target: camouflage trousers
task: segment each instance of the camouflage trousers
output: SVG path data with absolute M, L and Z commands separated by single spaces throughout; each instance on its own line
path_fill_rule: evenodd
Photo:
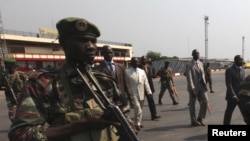
M 15 117 L 17 107 L 18 106 L 14 104 L 12 100 L 8 98 L 9 99 L 6 99 L 8 110 L 8 115 L 10 120 L 13 121 Z
M 159 101 L 158 101 L 160 105 L 162 102 L 163 101 L 161 101 L 164 94 L 167 89 L 168 89 L 169 94 L 173 102 L 173 103 L 177 103 L 177 100 L 175 99 L 177 99 L 175 95 L 174 94 L 173 87 L 174 87 L 172 83 L 168 83 L 165 81 L 161 81 L 161 89 L 159 95 Z

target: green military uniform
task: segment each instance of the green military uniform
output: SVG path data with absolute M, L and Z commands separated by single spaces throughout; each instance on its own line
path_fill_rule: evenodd
M 109 123 L 107 126 L 107 120 L 102 124 L 99 122 L 92 121 L 94 117 L 98 117 L 103 116 L 104 112 L 99 103 L 93 95 L 99 96 L 100 94 L 92 81 L 85 83 L 76 70 L 77 67 L 86 78 L 86 70 L 90 69 L 86 63 L 88 58 L 83 58 L 86 56 L 81 56 L 84 63 L 79 64 L 74 61 L 70 60 L 76 56 L 69 53 L 76 53 L 77 51 L 66 47 L 72 47 L 76 46 L 79 48 L 90 48 L 94 50 L 96 37 L 100 37 L 100 33 L 97 27 L 93 24 L 84 19 L 71 17 L 60 20 L 57 24 L 57 27 L 59 35 L 59 41 L 68 51 L 64 50 L 67 57 L 64 64 L 57 70 L 47 70 L 45 69 L 32 72 L 22 92 L 22 97 L 19 104 L 15 120 L 12 125 L 8 135 L 10 141 L 24 140 L 27 141 L 47 141 L 48 139 L 47 135 L 50 134 L 45 130 L 56 129 L 51 127 L 57 127 L 61 129 L 65 129 L 65 126 L 69 125 L 70 131 L 68 131 L 66 135 L 56 136 L 58 138 L 62 138 L 61 141 L 118 141 L 120 134 L 117 134 L 117 128 Z M 118 92 L 114 82 L 107 78 L 104 80 L 102 76 L 98 77 L 95 72 L 89 70 L 98 84 L 108 97 L 110 102 L 116 103 Z M 104 101 L 101 97 L 99 101 L 104 102 Z M 81 58 L 77 58 L 80 63 Z M 46 128 L 45 124 L 48 124 L 48 128 Z M 81 122 L 81 126 L 77 124 Z M 70 42 L 76 43 L 73 45 Z
M 204 72 L 205 70 L 205 75 L 206 83 L 210 84 L 209 85 L 210 91 L 212 93 L 214 93 L 212 86 L 212 82 L 211 73 L 212 69 L 211 71 L 210 63 L 206 63 L 208 64 L 203 68 L 205 68 Z
M 178 103 L 176 99 L 176 95 L 175 97 L 173 89 L 174 85 L 174 84 L 172 76 L 172 70 L 169 68 L 165 66 L 166 67 L 162 67 L 157 73 L 158 76 L 160 76 L 161 88 L 159 95 L 159 99 L 158 101 L 160 105 L 162 104 L 162 100 L 161 100 L 166 90 L 167 88 L 169 92 L 169 94 L 173 102 L 173 105 L 177 105 Z M 170 62 L 165 62 L 165 64 L 167 64 Z
M 4 77 L 6 77 L 9 84 L 11 88 L 8 88 L 6 80 L 5 83 L 5 95 L 7 103 L 7 105 L 9 112 L 9 117 L 12 122 L 15 116 L 17 101 L 18 101 L 20 97 L 20 93 L 23 87 L 26 80 L 24 73 L 16 70 L 16 60 L 13 58 L 7 58 L 3 60 L 5 61 L 4 62 L 6 70 Z M 12 89 L 13 90 L 14 94 L 11 94 L 11 89 Z

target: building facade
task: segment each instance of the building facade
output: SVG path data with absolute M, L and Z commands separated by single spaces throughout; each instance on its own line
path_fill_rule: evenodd
M 57 67 L 64 61 L 65 57 L 64 53 L 58 42 L 57 38 L 57 34 L 52 30 L 40 29 L 40 33 L 34 33 L 10 30 L 4 30 L 0 34 L 0 40 L 1 54 L 0 59 L 2 60 L 6 57 L 14 57 L 17 61 L 18 69 L 22 71 L 28 71 L 34 69 L 38 69 L 43 68 L 49 66 L 53 67 Z M 104 45 L 110 45 L 113 49 L 114 55 L 113 59 L 117 62 L 127 64 L 130 60 L 132 56 L 132 50 L 133 48 L 131 44 L 127 43 L 121 43 L 106 41 L 98 41 L 97 44 L 98 47 L 95 59 L 95 63 L 98 63 L 103 60 L 101 53 L 101 47 Z

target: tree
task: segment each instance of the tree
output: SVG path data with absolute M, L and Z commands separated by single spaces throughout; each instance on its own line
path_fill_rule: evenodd
M 159 60 L 161 57 L 161 53 L 158 52 L 148 51 L 146 55 L 147 58 L 151 58 L 151 61 Z

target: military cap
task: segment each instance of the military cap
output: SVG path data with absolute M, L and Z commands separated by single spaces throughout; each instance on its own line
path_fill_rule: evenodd
M 16 60 L 13 58 L 5 58 L 4 61 L 4 63 L 14 63 L 12 64 L 16 63 Z
M 59 37 L 70 35 L 80 35 L 84 36 L 88 35 L 96 37 L 98 37 L 100 36 L 100 32 L 98 28 L 92 23 L 82 18 L 73 17 L 69 17 L 67 18 L 61 19 L 56 25 L 58 32 Z

